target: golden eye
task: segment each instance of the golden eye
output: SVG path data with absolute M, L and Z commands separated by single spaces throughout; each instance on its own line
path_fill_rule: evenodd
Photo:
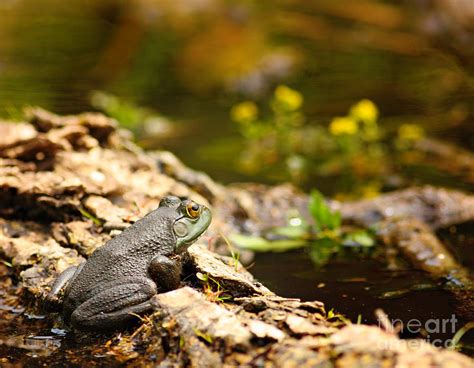
M 186 207 L 187 214 L 192 218 L 196 218 L 199 216 L 200 212 L 200 206 L 197 204 L 193 202 L 190 202 Z

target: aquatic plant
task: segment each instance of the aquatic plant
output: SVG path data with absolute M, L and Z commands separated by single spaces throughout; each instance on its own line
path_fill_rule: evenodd
M 312 261 L 318 267 L 322 266 L 328 262 L 332 256 L 346 249 L 359 250 L 372 248 L 375 244 L 375 236 L 370 230 L 348 227 L 343 227 L 340 212 L 331 209 L 323 195 L 318 190 L 313 190 L 310 195 L 308 209 L 313 221 L 309 223 L 296 212 L 289 217 L 287 226 L 274 228 L 259 236 L 251 236 L 239 234 L 232 234 L 229 239 L 241 248 L 247 249 L 258 252 L 281 252 L 304 247 L 308 247 Z
M 316 177 L 325 176 L 340 176 L 338 192 L 343 194 L 370 195 L 376 194 L 381 186 L 379 177 L 387 171 L 383 161 L 386 157 L 386 148 L 382 141 L 383 135 L 378 124 L 379 111 L 376 105 L 368 99 L 364 99 L 353 105 L 345 116 L 335 117 L 326 125 L 308 119 L 302 111 L 304 98 L 301 93 L 285 85 L 279 85 L 269 102 L 270 112 L 269 116 L 261 116 L 259 107 L 252 101 L 245 101 L 235 105 L 231 110 L 231 119 L 235 122 L 244 141 L 244 147 L 237 163 L 238 169 L 247 174 L 257 174 L 291 181 L 299 185 L 306 186 Z

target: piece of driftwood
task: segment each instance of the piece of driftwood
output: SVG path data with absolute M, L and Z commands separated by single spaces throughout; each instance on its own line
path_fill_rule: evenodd
M 307 217 L 307 196 L 288 185 L 273 187 L 254 185 L 225 187 L 212 181 L 207 175 L 190 170 L 169 153 L 144 153 L 129 141 L 127 134 L 118 130 L 114 121 L 99 114 L 60 117 L 37 108 L 29 112 L 30 122 L 20 124 L 0 123 L 0 256 L 11 264 L 22 291 L 39 305 L 56 275 L 70 265 L 79 263 L 113 235 L 156 207 L 163 196 L 171 193 L 192 198 L 213 207 L 214 220 L 207 237 L 210 243 L 220 235 L 233 232 L 258 233 L 270 227 L 286 224 L 288 211 L 298 210 Z M 456 352 L 437 349 L 420 340 L 401 340 L 393 333 L 377 327 L 351 324 L 343 316 L 328 314 L 321 302 L 307 302 L 279 297 L 255 280 L 235 259 L 210 252 L 205 240 L 191 247 L 182 288 L 155 296 L 156 313 L 147 319 L 132 333 L 106 346 L 110 353 L 131 366 L 153 365 L 159 362 L 164 366 L 309 366 L 450 366 L 472 367 L 472 360 Z M 341 210 L 345 220 L 367 226 L 381 223 L 380 238 L 401 245 L 408 240 L 396 232 L 384 233 L 385 223 L 398 218 L 412 217 L 429 230 L 474 219 L 473 197 L 459 192 L 426 187 L 390 194 L 373 200 L 346 204 L 333 202 L 333 206 Z M 445 277 L 443 267 L 435 274 Z
M 341 203 L 335 206 L 341 209 L 343 219 L 366 227 L 371 226 L 387 219 L 402 218 L 412 217 L 427 224 L 432 230 L 436 230 L 442 227 L 447 227 L 451 225 L 470 221 L 474 219 L 474 196 L 470 195 L 454 190 L 425 186 L 423 187 L 407 189 L 386 194 L 373 199 L 346 203 Z
M 449 143 L 429 138 L 425 138 L 420 140 L 416 143 L 414 148 L 419 152 L 423 152 L 425 155 L 425 161 L 442 171 L 449 173 L 454 176 L 459 178 L 465 182 L 470 184 L 474 184 L 474 156 L 472 152 L 462 148 L 453 145 Z
M 464 222 L 474 221 L 474 196 L 457 191 L 426 186 L 421 188 L 414 188 L 388 194 L 370 200 L 339 204 L 344 220 L 367 227 L 376 226 L 378 237 L 382 243 L 394 246 L 414 267 L 426 271 L 435 279 L 442 279 L 446 281 L 446 287 L 454 294 L 462 308 L 462 315 L 468 320 L 474 318 L 474 280 L 472 271 L 463 266 L 435 234 L 435 230 Z

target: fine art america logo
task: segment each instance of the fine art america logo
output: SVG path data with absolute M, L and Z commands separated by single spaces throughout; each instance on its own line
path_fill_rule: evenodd
M 444 335 L 453 337 L 456 333 L 458 320 L 454 314 L 449 318 L 438 319 L 434 318 L 423 321 L 416 319 L 411 319 L 405 323 L 399 319 L 389 319 L 384 313 L 377 313 L 379 325 L 384 330 L 400 334 L 409 334 L 415 336 L 423 337 L 424 340 L 414 339 L 406 342 L 406 343 L 416 345 L 421 344 L 423 340 L 428 342 L 435 346 L 449 348 L 453 342 L 453 338 L 448 339 L 432 338 L 434 334 L 436 336 Z

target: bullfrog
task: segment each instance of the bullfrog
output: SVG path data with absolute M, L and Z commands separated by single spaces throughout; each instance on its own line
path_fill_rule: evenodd
M 209 226 L 212 218 L 210 210 L 205 206 L 188 199 L 183 200 L 174 196 L 167 196 L 160 201 L 159 207 L 151 212 L 118 235 L 94 251 L 87 261 L 79 265 L 68 268 L 59 276 L 53 285 L 48 298 L 57 298 L 63 291 L 63 319 L 75 328 L 81 330 L 105 330 L 119 328 L 130 322 L 134 315 L 145 313 L 152 310 L 151 298 L 157 293 L 176 289 L 181 281 L 182 268 L 187 248 L 197 240 Z

